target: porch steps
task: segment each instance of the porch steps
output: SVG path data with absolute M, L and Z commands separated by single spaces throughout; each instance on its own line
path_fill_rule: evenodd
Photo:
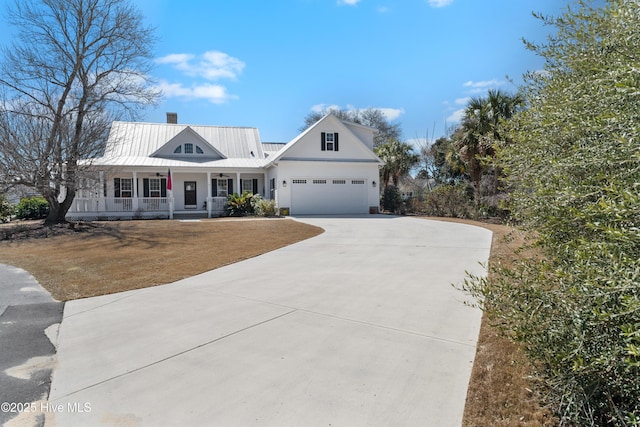
M 200 219 L 207 218 L 207 215 L 208 216 L 206 211 L 195 211 L 191 212 L 174 212 L 173 218 L 178 220 L 195 219 Z

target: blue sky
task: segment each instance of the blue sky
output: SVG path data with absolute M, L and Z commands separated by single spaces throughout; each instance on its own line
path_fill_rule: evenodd
M 390 120 L 400 123 L 405 140 L 443 135 L 446 126 L 454 124 L 469 97 L 483 95 L 492 87 L 515 92 L 515 85 L 507 81 L 506 75 L 519 84 L 523 72 L 540 69 L 543 61 L 524 48 L 521 38 L 544 42 L 548 28 L 532 16 L 531 11 L 557 15 L 568 3 L 562 0 L 134 0 L 149 24 L 157 29 L 156 62 L 153 76 L 165 94 L 160 106 L 146 110 L 144 121 L 164 122 L 166 111 L 177 112 L 179 123 L 258 127 L 263 142 L 286 142 L 296 136 L 305 116 L 314 109 L 332 106 L 340 108 L 380 108 Z M 0 34 L 6 41 L 7 33 L 0 29 Z M 0 5 L 5 6 L 9 0 L 0 0 Z

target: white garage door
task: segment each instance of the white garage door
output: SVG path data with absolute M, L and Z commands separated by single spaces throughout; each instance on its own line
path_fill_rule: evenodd
M 365 179 L 308 178 L 292 179 L 291 215 L 312 214 L 368 214 L 367 197 L 367 188 Z

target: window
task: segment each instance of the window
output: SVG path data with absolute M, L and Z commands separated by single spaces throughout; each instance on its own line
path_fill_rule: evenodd
M 354 184 L 365 184 L 365 181 L 363 180 L 352 180 L 351 183 Z
M 346 180 L 335 180 L 334 178 L 333 183 L 334 184 L 346 184 Z
M 329 151 L 334 151 L 334 134 L 332 133 L 327 133 L 326 136 L 326 150 Z
M 201 147 L 196 145 L 196 153 L 199 154 L 204 154 L 204 152 Z
M 218 179 L 217 182 L 217 196 L 220 197 L 226 197 L 228 194 L 228 181 L 225 179 Z
M 307 182 L 307 180 L 305 179 L 293 179 L 292 182 L 294 184 L 306 184 Z
M 313 184 L 325 184 L 328 182 L 324 179 L 314 179 L 313 182 Z
M 156 179 L 152 178 L 153 179 L 149 179 L 149 197 L 161 197 L 161 184 L 160 179 Z
M 114 178 L 114 198 L 129 198 L 133 197 L 132 187 L 132 183 L 133 179 L 131 178 Z
M 338 151 L 339 147 L 338 146 L 338 132 L 321 132 L 321 151 Z
M 174 154 L 178 154 L 182 153 L 182 146 L 180 145 L 176 147 L 173 152 Z
M 184 146 L 184 153 L 187 154 L 193 154 L 193 144 L 191 143 L 185 143 Z
M 241 189 L 243 193 L 246 191 L 252 193 L 253 193 L 253 180 L 251 179 L 241 179 L 242 187 Z

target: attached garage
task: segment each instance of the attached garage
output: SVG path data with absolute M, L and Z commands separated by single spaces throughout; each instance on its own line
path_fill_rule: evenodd
M 369 210 L 367 199 L 367 179 L 341 178 L 296 178 L 291 180 L 291 214 L 295 215 L 314 214 L 367 214 Z

